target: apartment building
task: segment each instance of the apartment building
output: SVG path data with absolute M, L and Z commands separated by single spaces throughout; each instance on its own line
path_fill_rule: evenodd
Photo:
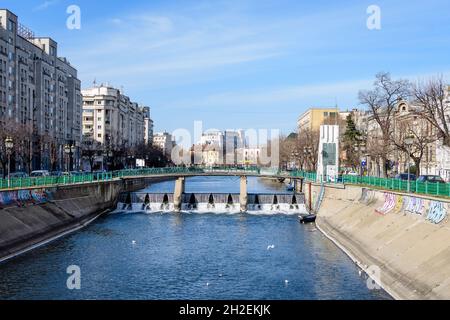
M 311 108 L 305 112 L 299 117 L 297 122 L 298 132 L 305 130 L 315 131 L 319 131 L 321 125 L 326 124 L 336 124 L 341 120 L 345 120 L 349 113 L 350 112 L 340 112 L 338 108 L 334 107 L 335 108 Z
M 103 145 L 108 145 L 112 148 L 118 148 L 123 147 L 130 148 L 137 147 L 143 144 L 147 135 L 153 131 L 153 122 L 150 118 L 150 109 L 147 107 L 141 107 L 136 103 L 131 101 L 129 97 L 121 93 L 119 89 L 102 84 L 81 91 L 83 98 L 83 113 L 82 117 L 83 129 L 83 137 L 93 139 Z M 146 118 L 148 127 L 146 128 Z
M 17 16 L 9 10 L 0 9 L 0 125 L 6 129 L 6 124 L 13 125 L 17 130 L 16 144 L 25 140 L 29 142 L 29 147 L 22 145 L 22 149 L 29 148 L 28 152 L 32 155 L 32 163 L 25 164 L 22 157 L 16 157 L 16 170 L 36 169 L 63 170 L 65 165 L 64 145 L 69 144 L 77 147 L 74 156 L 74 165 L 79 166 L 81 138 L 81 102 L 80 81 L 77 77 L 77 70 L 64 58 L 58 57 L 58 43 L 49 37 L 36 37 L 32 31 L 20 24 Z M 14 134 L 10 134 L 14 140 Z
M 146 145 L 152 145 L 153 141 L 154 128 L 154 124 L 150 114 L 150 108 L 148 107 L 143 107 L 144 117 L 144 141 Z
M 158 133 L 153 134 L 153 146 L 159 148 L 167 157 L 171 157 L 172 150 L 174 146 L 174 143 L 172 135 L 166 132 L 162 132 Z

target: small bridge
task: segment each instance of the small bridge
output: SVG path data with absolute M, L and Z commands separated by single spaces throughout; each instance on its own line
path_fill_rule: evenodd
M 256 168 L 242 169 L 225 167 L 209 168 L 189 168 L 176 167 L 172 168 L 154 168 L 125 170 L 97 173 L 84 173 L 68 176 L 57 176 L 26 178 L 0 179 L 0 189 L 5 191 L 14 190 L 72 185 L 120 180 L 140 179 L 151 178 L 184 178 L 200 176 L 224 176 L 247 177 L 258 177 L 281 180 L 290 179 L 296 181 L 303 180 L 304 177 L 281 171 Z

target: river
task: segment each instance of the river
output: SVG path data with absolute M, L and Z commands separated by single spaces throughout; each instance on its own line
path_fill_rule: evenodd
M 338 248 L 318 231 L 314 225 L 301 225 L 295 215 L 260 215 L 222 214 L 217 212 L 208 214 L 177 214 L 113 213 L 102 217 L 83 229 L 0 265 L 0 299 L 138 299 L 165 300 L 186 299 L 190 300 L 223 299 L 301 300 L 310 299 L 391 299 L 384 290 L 368 290 L 365 275 L 360 275 L 357 266 Z M 186 183 L 186 192 L 239 192 L 239 178 L 222 177 L 200 177 L 188 179 Z M 249 178 L 248 193 L 285 192 L 284 186 L 277 182 Z M 68 276 L 67 267 L 77 265 L 81 272 L 81 290 L 68 290 L 66 283 Z M 174 181 L 150 185 L 146 191 L 153 192 L 173 192 Z

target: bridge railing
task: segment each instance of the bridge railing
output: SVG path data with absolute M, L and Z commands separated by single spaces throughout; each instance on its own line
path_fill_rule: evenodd
M 292 172 L 292 176 L 304 178 L 306 181 L 322 183 L 320 182 L 335 184 L 349 184 L 373 187 L 375 188 L 400 192 L 408 192 L 408 188 L 411 193 L 442 197 L 450 197 L 450 183 L 420 182 L 416 180 L 409 182 L 409 189 L 408 186 L 408 181 L 406 180 L 391 178 L 384 178 L 369 176 L 341 175 L 336 179 L 331 179 L 325 178 L 323 182 L 318 178 L 316 173 L 311 173 L 300 171 Z
M 66 176 L 31 177 L 27 178 L 13 178 L 8 181 L 8 179 L 0 179 L 0 190 L 9 189 L 14 189 L 38 187 L 45 187 L 63 185 L 98 182 L 128 177 L 163 175 L 184 174 L 219 173 L 231 174 L 248 173 L 258 175 L 281 175 L 289 177 L 291 173 L 274 170 L 261 169 L 257 167 L 248 167 L 244 168 L 236 167 L 208 167 L 204 168 L 200 167 L 170 167 L 168 168 L 152 168 L 134 169 L 95 173 L 79 173 L 74 175 Z

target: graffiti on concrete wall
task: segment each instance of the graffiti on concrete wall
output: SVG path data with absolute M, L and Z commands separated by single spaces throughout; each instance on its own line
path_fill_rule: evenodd
M 0 205 L 8 205 L 17 204 L 19 207 L 28 203 L 39 204 L 45 203 L 52 199 L 53 191 L 48 189 L 34 189 L 32 190 L 24 190 L 10 191 L 0 192 Z
M 397 213 L 404 212 L 420 216 L 426 215 L 426 220 L 436 224 L 438 224 L 445 220 L 447 216 L 447 204 L 439 201 L 429 201 L 425 199 L 411 196 L 396 195 L 391 193 L 384 193 L 384 202 L 382 207 L 375 210 L 379 214 L 385 215 L 389 213 Z M 363 193 L 360 202 L 365 202 L 368 196 L 367 193 Z M 430 203 L 427 211 L 426 207 L 426 203 Z
M 371 203 L 374 200 L 375 196 L 375 192 L 376 191 L 364 188 L 362 190 L 362 194 L 360 199 L 359 200 L 360 203 L 367 204 Z
M 438 224 L 443 221 L 446 217 L 447 216 L 447 212 L 445 204 L 441 202 L 437 201 L 431 201 L 430 204 L 427 219 L 428 220 L 436 224 Z
M 399 213 L 403 211 L 405 207 L 406 202 L 407 204 L 406 198 L 400 195 L 398 195 L 397 194 L 395 203 L 396 202 L 394 210 L 395 213 Z
M 384 204 L 381 208 L 377 209 L 376 208 L 376 212 L 381 214 L 384 215 L 385 215 L 390 212 L 395 208 L 396 204 L 396 198 L 395 194 L 389 193 L 385 193 L 384 196 L 385 199 Z
M 425 206 L 424 199 L 420 198 L 412 197 L 407 197 L 407 199 L 408 203 L 405 210 L 406 212 L 418 215 L 422 215 L 424 214 Z

